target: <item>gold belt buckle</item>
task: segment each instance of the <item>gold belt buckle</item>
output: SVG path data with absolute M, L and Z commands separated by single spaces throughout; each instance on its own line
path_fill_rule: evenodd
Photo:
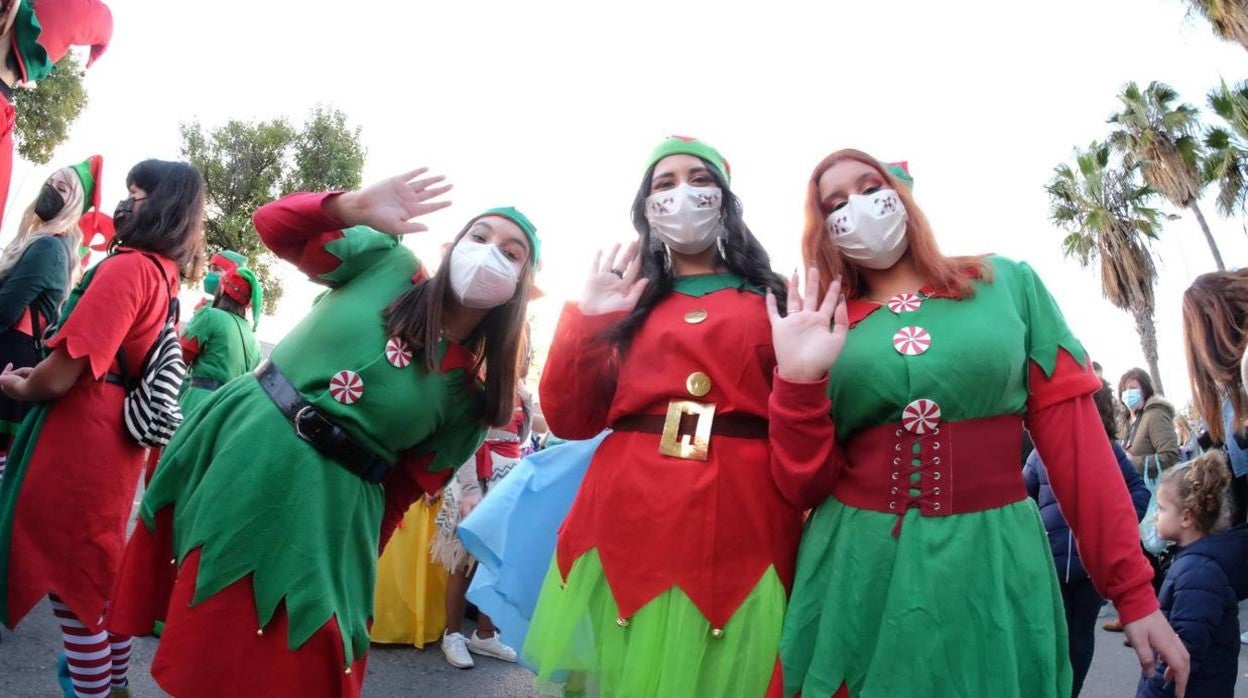
M 690 401 L 670 401 L 667 411 L 659 448 L 661 454 L 678 458 L 703 461 L 708 459 L 710 437 L 716 408 L 716 404 L 706 404 Z M 679 435 L 682 416 L 697 416 L 697 425 L 693 436 Z

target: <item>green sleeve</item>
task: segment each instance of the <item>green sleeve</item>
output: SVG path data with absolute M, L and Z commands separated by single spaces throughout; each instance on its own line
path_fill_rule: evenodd
M 433 453 L 433 459 L 426 469 L 431 472 L 457 468 L 470 459 L 483 442 L 487 429 L 481 422 L 479 400 L 462 392 L 450 398 L 447 418 L 442 427 L 418 446 L 417 451 L 425 453 Z
M 57 292 L 58 297 L 63 296 L 68 272 L 68 260 L 65 244 L 55 237 L 47 236 L 35 240 L 27 248 L 9 274 L 0 284 L 0 328 L 10 328 L 16 324 L 24 312 L 40 294 L 49 291 Z M 41 321 L 40 325 L 45 325 L 47 321 Z
M 994 258 L 994 270 L 999 275 L 1007 274 L 1016 278 L 1016 285 L 1020 314 L 1026 325 L 1026 348 L 1029 359 L 1042 369 L 1046 376 L 1052 376 L 1055 370 L 1060 349 L 1065 349 L 1080 363 L 1086 363 L 1086 352 L 1069 328 L 1059 307 L 1041 280 L 1030 266 L 1025 263 Z
M 219 326 L 216 322 L 211 308 L 205 307 L 194 315 L 189 323 L 182 329 L 182 337 L 187 340 L 197 340 L 201 351 L 208 340 L 214 336 Z
M 393 249 L 400 246 L 398 239 L 365 226 L 357 226 L 342 230 L 342 236 L 323 245 L 325 251 L 340 260 L 340 264 L 331 271 L 320 274 L 319 279 L 333 287 L 345 284 L 380 261 Z

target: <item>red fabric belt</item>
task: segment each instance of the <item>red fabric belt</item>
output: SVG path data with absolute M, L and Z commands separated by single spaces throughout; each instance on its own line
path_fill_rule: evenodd
M 903 516 L 910 509 L 918 509 L 923 516 L 944 516 L 988 510 L 1020 501 L 1027 496 L 1021 473 L 1022 416 L 999 416 L 982 419 L 940 423 L 926 434 L 916 434 L 897 424 L 882 425 L 854 436 L 846 447 L 848 463 L 832 493 L 839 501 L 856 508 L 897 514 L 899 518 L 892 534 L 899 535 Z
M 476 451 L 475 460 L 478 478 L 482 480 L 489 480 L 493 473 L 493 463 L 492 454 L 497 454 L 504 457 L 517 459 L 521 457 L 519 442 L 487 441 Z

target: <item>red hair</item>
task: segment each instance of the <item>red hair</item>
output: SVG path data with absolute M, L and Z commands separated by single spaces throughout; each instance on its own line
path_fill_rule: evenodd
M 858 266 L 842 255 L 827 231 L 826 218 L 830 212 L 824 209 L 819 191 L 819 180 L 826 171 L 841 161 L 853 160 L 871 167 L 896 191 L 908 214 L 907 228 L 908 252 L 918 272 L 926 283 L 926 288 L 936 294 L 963 300 L 973 295 L 972 278 L 989 279 L 990 273 L 983 256 L 947 257 L 941 254 L 928 221 L 914 200 L 908 184 L 897 179 L 876 159 L 858 150 L 844 148 L 824 158 L 815 168 L 807 184 L 804 233 L 802 241 L 803 255 L 806 265 L 818 268 L 820 275 L 821 295 L 838 275 L 842 276 L 842 290 L 847 298 L 860 298 L 865 291 Z

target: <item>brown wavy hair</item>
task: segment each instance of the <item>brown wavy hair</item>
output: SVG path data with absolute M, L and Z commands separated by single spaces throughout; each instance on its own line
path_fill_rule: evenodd
M 1224 454 L 1219 450 L 1212 450 L 1181 466 L 1172 468 L 1163 474 L 1161 485 L 1171 487 L 1181 512 L 1190 513 L 1201 533 L 1208 533 L 1218 528 L 1223 521 L 1227 508 L 1227 495 L 1231 481 L 1231 474 Z
M 973 295 L 972 277 L 990 280 L 990 271 L 983 256 L 946 257 L 940 251 L 928 220 L 913 198 L 909 185 L 898 180 L 877 160 L 864 152 L 852 149 L 841 149 L 827 156 L 816 166 L 807 183 L 805 207 L 805 223 L 802 242 L 803 254 L 806 265 L 818 268 L 820 275 L 821 295 L 838 275 L 842 275 L 842 290 L 847 298 L 860 298 L 865 291 L 859 268 L 853 261 L 842 256 L 827 231 L 826 218 L 830 211 L 824 209 L 819 192 L 819 180 L 826 171 L 839 162 L 851 160 L 863 163 L 876 170 L 897 193 L 908 214 L 906 232 L 910 255 L 917 271 L 935 293 L 965 300 Z
M 1234 424 L 1241 429 L 1248 420 L 1248 399 L 1240 370 L 1240 363 L 1248 346 L 1248 268 L 1235 271 L 1206 273 L 1198 277 L 1184 293 L 1182 308 L 1187 361 L 1194 405 L 1206 423 L 1211 437 L 1224 442 L 1231 436 L 1224 433 L 1221 404 L 1225 397 L 1234 408 Z
M 523 358 L 522 345 L 526 337 L 527 306 L 535 272 L 533 251 L 526 237 L 529 254 L 519 278 L 515 295 L 505 303 L 489 310 L 473 332 L 462 343 L 477 359 L 467 373 L 481 378 L 484 384 L 481 422 L 487 426 L 504 426 L 514 418 L 517 383 Z M 450 256 L 455 246 L 483 215 L 472 219 L 459 231 L 452 244 L 446 248 L 441 264 L 435 275 L 417 282 L 390 305 L 384 313 L 387 335 L 402 337 L 410 346 L 414 356 L 423 361 L 427 370 L 436 370 L 443 325 L 443 311 L 452 294 L 450 282 Z

